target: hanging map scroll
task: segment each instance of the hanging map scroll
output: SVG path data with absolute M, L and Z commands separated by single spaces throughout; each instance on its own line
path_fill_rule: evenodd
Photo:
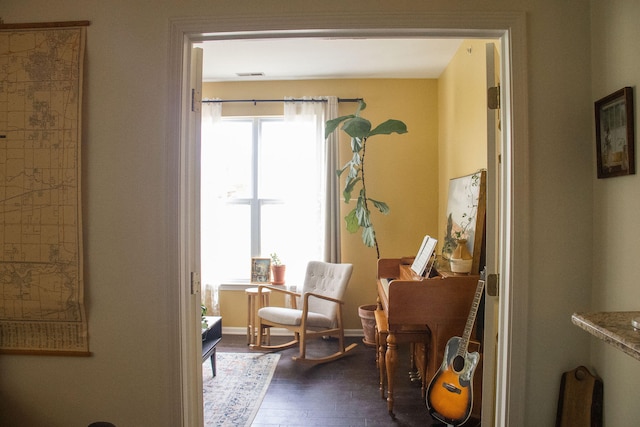
M 54 23 L 49 26 L 37 24 L 0 25 L 0 352 L 88 355 L 87 327 L 83 298 L 83 266 L 80 163 L 83 60 L 87 23 L 71 23 L 67 26 Z

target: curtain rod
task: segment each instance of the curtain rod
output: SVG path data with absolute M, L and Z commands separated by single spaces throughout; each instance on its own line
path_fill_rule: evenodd
M 229 100 L 202 100 L 203 103 L 251 103 L 255 104 L 265 102 L 327 102 L 327 99 L 233 99 Z M 345 103 L 358 102 L 363 100 L 363 98 L 338 98 L 338 103 Z

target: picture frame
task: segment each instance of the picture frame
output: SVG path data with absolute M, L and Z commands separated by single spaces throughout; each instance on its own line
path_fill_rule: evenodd
M 473 257 L 471 274 L 479 274 L 484 255 L 483 251 L 485 235 L 486 207 L 486 170 L 482 169 L 472 174 L 450 179 L 447 204 L 447 224 L 442 249 L 442 255 L 445 260 L 449 260 L 457 244 L 457 238 L 463 238 L 467 240 L 467 248 Z
M 270 283 L 271 265 L 271 259 L 269 258 L 252 257 L 251 262 L 251 283 L 262 284 L 266 283 Z
M 597 163 L 597 179 L 635 174 L 635 154 L 634 125 L 633 88 L 625 87 L 595 102 L 595 120 Z

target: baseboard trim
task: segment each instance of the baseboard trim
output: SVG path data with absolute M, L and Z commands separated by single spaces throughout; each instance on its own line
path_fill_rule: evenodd
M 246 335 L 247 331 L 246 327 L 222 327 L 223 335 Z M 364 337 L 363 329 L 345 329 L 345 337 Z M 271 328 L 271 336 L 285 336 L 292 335 L 291 332 L 283 328 Z

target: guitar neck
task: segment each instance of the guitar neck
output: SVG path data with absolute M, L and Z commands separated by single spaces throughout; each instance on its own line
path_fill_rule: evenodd
M 467 320 L 462 338 L 458 350 L 457 355 L 463 356 L 467 353 L 469 341 L 472 332 L 481 298 L 485 283 L 485 271 L 483 271 L 479 280 L 477 286 L 472 304 L 469 315 Z

